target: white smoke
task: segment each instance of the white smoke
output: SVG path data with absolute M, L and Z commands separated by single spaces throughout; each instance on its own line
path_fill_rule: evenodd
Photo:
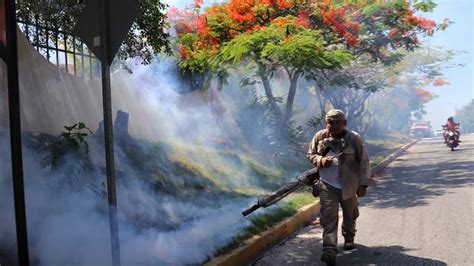
M 239 213 L 250 202 L 235 202 L 235 200 L 222 200 L 217 207 L 209 207 L 153 193 L 138 181 L 133 181 L 124 186 L 118 186 L 119 230 L 123 265 L 197 264 L 212 256 L 216 249 L 228 242 L 237 231 L 249 223 Z M 110 265 L 110 242 L 106 199 L 98 196 L 89 190 L 73 191 L 65 187 L 61 187 L 48 182 L 52 174 L 39 165 L 40 157 L 34 152 L 24 147 L 25 187 L 30 253 L 33 260 L 38 261 L 40 265 Z M 9 148 L 8 138 L 3 134 L 0 144 L 2 155 L 0 162 L 0 216 L 2 220 L 0 227 L 1 248 L 15 248 L 10 243 L 15 243 L 12 186 L 8 154 Z M 157 220 L 169 217 L 180 224 L 175 230 L 161 231 L 153 227 L 139 228 L 128 223 L 124 217 L 126 212 L 149 216 L 148 220 Z M 104 179 L 104 176 L 98 174 L 93 178 Z
M 250 204 L 250 200 L 223 199 L 207 198 L 205 194 L 191 200 L 158 193 L 150 188 L 124 157 L 122 149 L 115 147 L 116 168 L 127 175 L 124 180 L 118 180 L 117 192 L 119 216 L 119 232 L 123 265 L 169 265 L 198 264 L 213 256 L 216 249 L 226 244 L 243 227 L 250 223 L 239 213 Z M 100 170 L 105 164 L 103 147 L 94 139 L 89 138 L 90 157 L 95 167 L 92 172 L 77 171 L 77 162 L 71 156 L 57 173 L 41 166 L 42 155 L 24 145 L 23 150 L 28 233 L 31 260 L 40 265 L 110 265 L 111 259 L 107 199 L 87 188 L 91 185 L 100 188 L 105 188 L 105 173 Z M 163 140 L 179 142 L 188 141 L 194 138 L 222 138 L 224 134 L 210 110 L 208 92 L 182 95 L 177 92 L 181 85 L 176 77 L 165 74 L 169 61 L 154 69 L 143 66 L 135 66 L 131 75 L 122 72 L 114 74 L 112 79 L 114 104 L 130 114 L 130 134 L 136 138 L 140 137 L 152 140 Z M 16 249 L 13 204 L 12 183 L 9 154 L 10 150 L 8 134 L 4 131 L 0 133 L 0 218 L 0 251 L 5 250 L 11 254 Z M 66 180 L 76 182 L 68 187 Z M 240 182 L 236 179 L 234 186 Z

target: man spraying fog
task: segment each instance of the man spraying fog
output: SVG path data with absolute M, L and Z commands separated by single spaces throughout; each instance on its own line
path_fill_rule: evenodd
M 344 113 L 340 110 L 335 109 L 329 111 L 326 115 L 326 128 L 316 133 L 309 146 L 307 157 L 312 164 L 320 168 L 320 179 L 315 188 L 320 197 L 321 211 L 320 221 L 323 228 L 323 253 L 320 259 L 328 265 L 334 265 L 336 261 L 337 249 L 338 211 L 340 205 L 343 212 L 342 234 L 345 240 L 344 249 L 349 250 L 354 248 L 354 239 L 356 231 L 356 220 L 359 215 L 357 197 L 362 197 L 366 195 L 370 176 L 370 167 L 368 155 L 362 138 L 358 133 L 346 130 L 347 121 Z

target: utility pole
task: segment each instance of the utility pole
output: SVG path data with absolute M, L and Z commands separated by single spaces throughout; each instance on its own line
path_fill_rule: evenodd
M 112 262 L 112 266 L 120 266 L 120 246 L 117 213 L 116 179 L 114 161 L 113 137 L 111 83 L 110 67 L 114 57 L 136 18 L 140 16 L 140 8 L 138 0 L 87 0 L 82 13 L 79 18 L 74 31 L 82 40 L 101 62 L 102 82 L 103 112 L 106 165 L 108 204 L 109 206 L 109 218 L 111 242 Z
M 120 266 L 120 247 L 118 227 L 117 214 L 116 180 L 114 162 L 113 136 L 111 94 L 110 63 L 111 62 L 110 47 L 110 4 L 109 0 L 102 0 L 101 11 L 102 17 L 101 40 L 101 44 L 103 47 L 103 59 L 101 63 L 103 108 L 105 145 L 106 165 L 108 202 L 109 208 L 109 217 L 111 242 L 112 262 L 112 266 Z

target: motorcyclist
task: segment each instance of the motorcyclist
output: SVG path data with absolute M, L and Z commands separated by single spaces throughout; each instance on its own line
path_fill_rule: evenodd
M 453 117 L 449 117 L 447 120 L 447 122 L 444 126 L 443 124 L 443 129 L 445 129 L 444 134 L 443 132 L 444 142 L 447 143 L 448 135 L 448 131 L 453 131 L 455 132 L 455 136 L 458 142 L 461 142 L 459 138 L 460 136 L 460 132 L 457 130 L 456 130 L 459 125 L 459 123 L 454 122 L 454 121 Z

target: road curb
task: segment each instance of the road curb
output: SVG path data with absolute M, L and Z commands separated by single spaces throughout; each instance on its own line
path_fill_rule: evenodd
M 389 164 L 395 160 L 395 159 L 401 155 L 407 150 L 419 141 L 419 139 L 416 139 L 405 145 L 401 147 L 395 152 L 391 154 L 383 160 L 378 164 L 371 168 L 371 175 L 376 175 L 383 171 L 387 166 Z
M 319 197 L 315 202 L 300 208 L 295 215 L 284 220 L 269 230 L 253 237 L 245 242 L 244 245 L 236 249 L 230 253 L 219 256 L 204 264 L 206 266 L 216 265 L 237 266 L 249 264 L 260 256 L 262 252 L 266 251 L 290 236 L 297 230 L 310 223 L 319 215 L 320 208 Z M 419 138 L 401 147 L 395 152 L 391 154 L 385 159 L 371 169 L 372 176 L 378 174 L 389 164 L 411 147 L 419 141 Z
M 245 242 L 243 246 L 238 248 L 230 253 L 215 258 L 209 262 L 204 264 L 207 266 L 215 265 L 238 266 L 247 264 L 258 258 L 261 253 L 273 247 L 275 244 L 280 242 L 288 237 L 298 229 L 314 220 L 319 213 L 320 206 L 319 199 L 316 199 L 315 203 L 313 203 L 306 205 L 299 209 L 295 215 L 286 219 L 279 223 L 271 229 L 253 237 Z

